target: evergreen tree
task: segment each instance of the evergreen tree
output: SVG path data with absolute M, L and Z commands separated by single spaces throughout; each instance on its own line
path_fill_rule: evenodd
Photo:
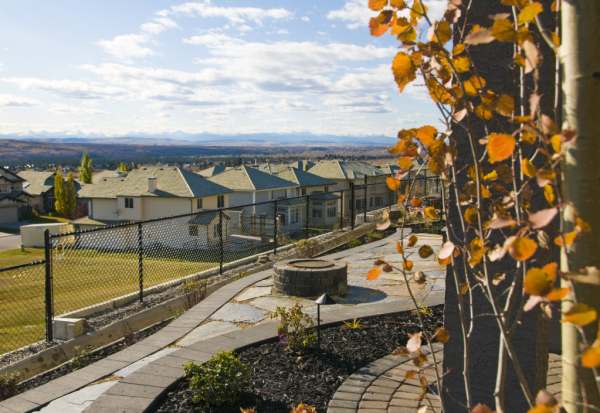
M 79 177 L 81 182 L 87 184 L 92 183 L 92 160 L 87 152 L 82 155 L 81 163 L 79 169 Z
M 129 168 L 128 167 L 124 162 L 120 162 L 117 167 L 117 171 L 122 172 L 128 172 Z
M 77 205 L 77 195 L 73 176 L 73 172 L 68 172 L 67 179 L 64 188 L 64 199 L 65 211 L 64 215 L 69 218 L 73 218 L 75 214 Z
M 65 195 L 64 180 L 61 169 L 57 169 L 54 179 L 54 206 L 55 212 L 59 215 L 64 215 L 65 211 Z

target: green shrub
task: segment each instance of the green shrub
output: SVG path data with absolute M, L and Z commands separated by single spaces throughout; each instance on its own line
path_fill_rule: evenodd
M 384 237 L 384 233 L 383 232 L 375 231 L 371 231 L 371 232 L 367 234 L 367 239 L 368 237 L 369 242 L 382 239 Z
M 300 257 L 311 257 L 315 255 L 319 249 L 319 243 L 315 240 L 308 239 L 304 239 L 296 242 L 296 248 L 298 252 Z
M 18 375 L 14 374 L 8 375 L 0 375 L 0 401 L 8 398 L 13 396 L 17 393 Z
M 354 239 L 348 242 L 348 247 L 350 248 L 354 248 L 358 246 L 362 245 L 363 242 L 359 239 Z
M 306 350 L 312 343 L 316 341 L 316 335 L 314 331 L 314 323 L 311 317 L 303 312 L 300 304 L 296 303 L 294 306 L 288 309 L 284 307 L 277 307 L 275 311 L 271 314 L 271 318 L 279 318 L 280 322 L 278 328 L 278 333 L 280 340 L 286 344 L 288 349 L 296 352 Z
M 234 405 L 238 403 L 243 389 L 249 385 L 250 379 L 250 368 L 241 361 L 238 356 L 231 352 L 221 352 L 214 355 L 210 360 L 200 365 L 190 362 L 184 365 L 185 374 L 189 381 L 189 386 L 193 393 L 193 401 L 200 404 L 217 406 L 228 405 Z

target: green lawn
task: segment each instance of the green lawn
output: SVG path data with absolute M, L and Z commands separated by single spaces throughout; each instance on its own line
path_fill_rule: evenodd
M 53 256 L 53 283 L 55 302 L 55 314 L 57 315 L 109 300 L 128 293 L 137 292 L 139 287 L 137 253 L 99 252 L 92 250 L 78 250 L 72 249 Z M 44 264 L 8 271 L 0 272 L 0 354 L 41 339 L 44 335 Z M 144 257 L 144 286 L 148 287 L 217 266 L 218 262 L 194 260 L 190 257 L 177 259 Z M 43 258 L 43 249 L 0 251 L 0 268 L 32 261 Z

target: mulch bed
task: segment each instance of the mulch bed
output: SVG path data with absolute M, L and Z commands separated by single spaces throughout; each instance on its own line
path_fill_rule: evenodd
M 282 412 L 289 413 L 291 407 L 301 402 L 307 403 L 315 406 L 319 412 L 325 412 L 327 404 L 337 389 L 347 377 L 361 367 L 390 353 L 399 346 L 406 344 L 408 334 L 419 330 L 417 317 L 413 311 L 371 318 L 361 320 L 364 329 L 350 330 L 339 325 L 328 327 L 322 330 L 322 339 L 321 350 L 311 349 L 303 354 L 295 354 L 288 351 L 278 342 L 273 341 L 246 348 L 239 352 L 241 360 L 250 366 L 252 371 L 252 383 L 245 393 L 241 403 L 228 407 L 203 407 L 192 404 L 192 395 L 185 378 L 181 380 L 165 396 L 159 403 L 156 411 L 161 413 L 174 412 L 240 413 L 240 407 L 255 407 L 258 413 L 269 412 Z M 431 333 L 442 323 L 443 306 L 431 307 L 432 313 L 426 317 L 426 327 Z

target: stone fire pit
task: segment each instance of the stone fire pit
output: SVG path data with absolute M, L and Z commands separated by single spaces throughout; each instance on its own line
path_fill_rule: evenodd
M 347 291 L 347 264 L 320 259 L 300 259 L 299 258 L 278 262 L 274 267 L 275 272 L 274 279 L 274 288 L 276 292 L 288 295 L 306 297 L 315 297 L 325 293 L 332 295 L 345 296 Z

